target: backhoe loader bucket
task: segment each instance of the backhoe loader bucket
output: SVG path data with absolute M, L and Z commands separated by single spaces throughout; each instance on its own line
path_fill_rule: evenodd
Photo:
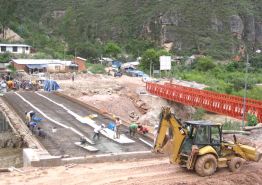
M 262 154 L 259 152 L 253 147 L 245 145 L 239 144 L 241 145 L 239 145 L 241 149 L 244 153 L 247 159 L 247 160 L 259 162 L 258 161 L 262 158 Z

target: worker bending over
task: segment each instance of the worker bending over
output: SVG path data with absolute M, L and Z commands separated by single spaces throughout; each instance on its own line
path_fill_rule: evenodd
M 137 124 L 134 122 L 130 124 L 129 128 L 129 132 L 130 136 L 134 136 L 133 137 L 136 135 L 138 127 L 138 124 Z
M 29 127 L 29 123 L 33 120 L 32 119 L 35 114 L 35 112 L 33 111 L 28 111 L 30 112 L 25 112 L 26 118 L 26 123 Z
M 100 137 L 100 132 L 105 129 L 105 125 L 103 124 L 99 126 L 94 129 L 93 141 L 97 136 L 98 140 Z
M 149 130 L 147 127 L 140 125 L 138 125 L 138 132 L 142 134 L 146 134 L 150 131 Z

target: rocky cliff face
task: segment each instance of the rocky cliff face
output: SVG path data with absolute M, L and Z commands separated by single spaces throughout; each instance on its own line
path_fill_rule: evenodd
M 262 19 L 255 18 L 255 16 L 251 15 L 241 17 L 240 15 L 231 15 L 225 20 L 220 19 L 216 16 L 210 17 L 210 25 L 208 25 L 213 31 L 217 33 L 230 32 L 232 37 L 232 38 L 236 38 L 242 43 L 247 42 L 252 45 L 254 50 L 256 46 L 258 47 L 262 45 Z M 163 46 L 172 43 L 174 48 L 179 50 L 184 49 L 185 44 L 182 35 L 187 33 L 181 32 L 181 28 L 185 27 L 183 24 L 181 16 L 176 13 L 168 12 L 168 13 L 152 18 L 149 23 L 148 21 L 144 26 L 143 34 L 152 39 L 155 38 L 154 34 L 159 34 L 159 43 Z M 188 32 L 192 32 L 189 29 Z M 158 28 L 158 30 L 155 29 Z
M 262 46 L 262 1 L 248 1 L 240 0 L 236 1 L 224 0 L 214 1 L 216 0 L 202 1 L 197 3 L 193 0 L 136 0 L 103 0 L 99 1 L 95 0 L 83 1 L 61 0 L 54 1 L 48 0 L 44 1 L 40 4 L 32 0 L 20 0 L 18 15 L 22 21 L 28 18 L 46 26 L 49 32 L 64 39 L 71 45 L 98 40 L 105 42 L 109 40 L 113 40 L 123 44 L 132 39 L 147 39 L 179 52 L 197 53 L 208 54 L 214 56 L 222 56 L 229 57 L 243 45 L 252 49 L 258 48 Z

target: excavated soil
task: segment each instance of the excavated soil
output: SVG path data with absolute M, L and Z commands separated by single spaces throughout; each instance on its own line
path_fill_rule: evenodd
M 92 185 L 153 185 L 155 184 L 160 185 L 213 185 L 233 185 L 237 184 L 246 185 L 258 185 L 262 184 L 262 163 L 252 163 L 246 164 L 240 172 L 234 173 L 228 171 L 228 169 L 220 169 L 212 177 L 200 177 L 193 172 L 183 169 L 178 166 L 170 164 L 167 159 L 152 159 L 148 160 L 127 162 L 91 164 L 71 165 L 52 168 L 27 168 L 23 169 L 23 172 L 14 172 L 6 174 L 0 174 L 2 184 L 6 184 L 10 185 L 19 184 L 36 185 L 34 184 L 43 185 L 47 184 L 50 185 Z

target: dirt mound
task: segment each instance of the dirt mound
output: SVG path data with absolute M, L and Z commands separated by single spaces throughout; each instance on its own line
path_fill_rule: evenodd
M 190 184 L 191 185 L 234 185 L 238 184 L 245 185 L 261 185 L 262 183 L 262 169 L 257 169 L 255 168 L 248 171 L 241 171 L 237 173 L 232 173 L 228 172 L 227 174 L 219 175 L 215 178 L 211 178 L 203 180 L 199 180 L 195 182 Z

